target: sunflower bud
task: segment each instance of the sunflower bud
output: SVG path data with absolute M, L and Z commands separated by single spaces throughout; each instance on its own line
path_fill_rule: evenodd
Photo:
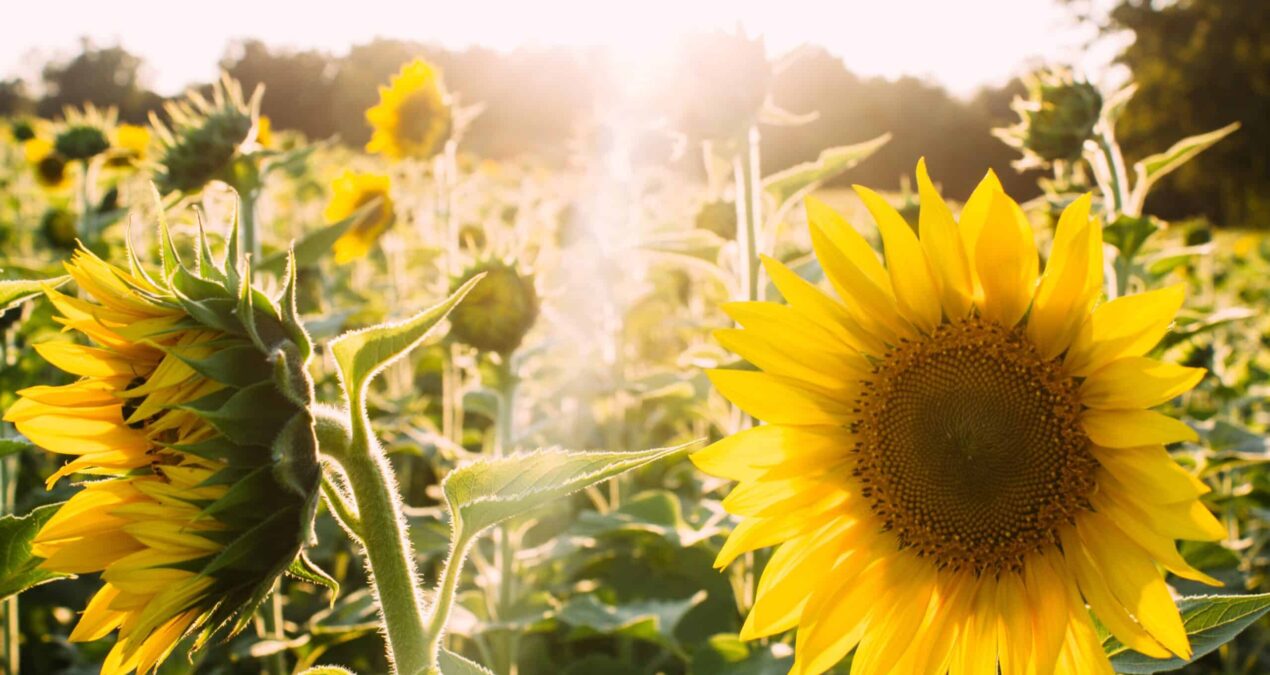
M 996 134 L 1008 144 L 1024 152 L 1027 163 L 1034 165 L 1046 165 L 1055 161 L 1072 161 L 1080 158 L 1085 141 L 1091 138 L 1102 109 L 1102 96 L 1094 86 L 1085 81 L 1075 79 L 1071 72 L 1064 69 L 1043 70 L 1028 78 L 1028 99 L 1016 99 L 1013 107 L 1020 116 L 1020 122 L 1013 127 L 996 130 Z
M 441 151 L 454 129 L 452 100 L 444 85 L 440 69 L 424 60 L 417 58 L 404 66 L 391 80 L 390 87 L 380 87 L 380 102 L 365 113 L 373 131 L 371 139 L 365 148 L 368 152 L 381 154 L 392 159 L 414 158 L 427 159 Z
M 40 220 L 40 232 L 50 246 L 57 249 L 69 250 L 75 248 L 78 234 L 77 223 L 77 217 L 65 208 L 51 207 L 45 211 Z
M 109 147 L 109 141 L 102 130 L 93 126 L 83 125 L 75 125 L 67 128 L 57 135 L 54 143 L 55 151 L 70 160 L 87 160 L 106 151 Z
M 535 323 L 539 309 L 538 298 L 532 277 L 522 275 L 512 266 L 499 260 L 490 260 L 473 266 L 452 283 L 451 293 L 482 272 L 487 276 L 469 292 L 464 301 L 450 313 L 451 328 L 450 335 L 458 342 L 469 345 L 479 350 L 507 355 L 515 350 Z
M 10 129 L 13 139 L 19 143 L 22 143 L 35 138 L 36 134 L 34 126 L 29 119 L 20 119 L 12 122 Z
M 250 286 L 250 274 L 215 264 L 202 241 L 198 273 L 184 268 L 164 231 L 164 274 L 152 277 L 134 258 L 128 272 L 80 249 L 66 266 L 82 293 L 80 297 L 45 288 L 62 324 L 86 337 L 93 346 L 61 341 L 36 344 L 37 352 L 55 366 L 81 379 L 69 385 L 26 388 L 4 417 L 35 444 L 72 459 L 49 478 L 49 485 L 73 473 L 95 476 L 38 531 L 32 548 L 46 569 L 73 574 L 100 574 L 101 586 L 83 612 L 70 640 L 93 642 L 117 630 L 118 637 L 103 665 L 103 673 L 152 672 L 184 636 L 200 632 L 199 646 L 219 632 L 241 631 L 282 572 L 294 563 L 310 533 L 319 479 L 312 414 L 312 386 L 305 369 L 312 348 L 295 315 L 290 283 L 279 301 Z
M 173 191 L 196 192 L 215 179 L 230 180 L 233 162 L 253 128 L 260 91 L 249 102 L 245 102 L 239 84 L 226 76 L 213 90 L 211 101 L 193 90 L 181 101 L 168 103 L 165 108 L 170 121 L 167 126 L 152 114 L 151 122 L 159 142 L 159 169 L 155 177 L 158 188 L 165 194 Z

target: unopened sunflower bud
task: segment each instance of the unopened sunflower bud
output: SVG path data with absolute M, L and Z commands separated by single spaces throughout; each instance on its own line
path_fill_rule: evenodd
M 101 583 L 69 639 L 92 642 L 118 631 L 116 642 L 103 663 L 103 673 L 153 672 L 183 637 L 202 630 L 199 645 L 217 631 L 240 631 L 309 538 L 319 483 L 310 383 L 304 367 L 312 350 L 294 315 L 289 284 L 280 301 L 250 287 L 250 275 L 204 261 L 197 273 L 182 267 L 165 233 L 165 271 L 151 276 L 134 260 L 131 272 L 105 262 L 87 250 L 76 251 L 66 268 L 83 293 L 80 297 L 45 288 L 62 325 L 86 337 L 92 346 L 58 340 L 34 346 L 49 363 L 81 379 L 69 385 L 29 387 L 3 417 L 37 445 L 72 458 L 49 478 L 49 485 L 73 473 L 105 478 L 87 483 L 37 532 L 32 547 L 43 568 L 69 574 L 100 574 Z
M 508 355 L 519 347 L 525 336 L 534 325 L 539 311 L 538 298 L 532 277 L 522 275 L 513 266 L 501 261 L 492 260 L 476 264 L 452 283 L 451 293 L 481 272 L 486 275 L 450 314 L 451 327 L 450 336 L 457 341 L 483 351 Z
M 87 160 L 106 151 L 110 144 L 104 132 L 99 128 L 87 125 L 73 125 L 59 133 L 55 140 L 54 145 L 56 152 L 70 160 Z
M 48 244 L 54 248 L 68 250 L 75 248 L 78 234 L 76 216 L 66 209 L 58 207 L 51 207 L 45 211 L 40 220 L 40 230 L 41 234 Z
M 1069 70 L 1055 69 L 1037 72 L 1027 80 L 1028 98 L 1016 100 L 1013 107 L 1021 119 L 1015 126 L 995 131 L 1005 142 L 1023 151 L 1029 164 L 1044 165 L 1057 161 L 1072 161 L 1080 158 L 1085 141 L 1090 139 L 1100 116 L 1103 100 L 1097 88 L 1085 81 L 1076 79 Z
M 240 87 L 236 81 L 226 77 L 215 87 L 211 101 L 192 90 L 183 100 L 166 104 L 165 110 L 170 121 L 165 124 L 152 115 L 151 120 L 159 145 L 158 170 L 155 177 L 158 188 L 165 194 L 174 191 L 197 192 L 213 179 L 229 180 L 233 161 L 252 131 L 258 99 L 254 97 L 250 103 L 244 101 Z

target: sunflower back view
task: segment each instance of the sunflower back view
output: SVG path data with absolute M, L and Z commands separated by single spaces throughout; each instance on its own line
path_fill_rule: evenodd
M 1174 539 L 1220 540 L 1224 530 L 1198 499 L 1208 488 L 1173 462 L 1164 445 L 1197 438 L 1188 425 L 1151 409 L 1196 386 L 1205 371 L 1172 365 L 1145 356 L 1165 334 L 1184 298 L 1179 286 L 1099 302 L 1103 287 L 1103 240 L 1087 194 L 1063 212 L 1043 274 L 1030 224 L 990 172 L 955 219 L 919 162 L 920 218 L 917 234 L 879 194 L 857 187 L 880 232 L 886 263 L 843 218 L 815 200 L 807 203 L 813 247 L 837 298 L 833 298 L 771 258 L 763 263 L 787 304 L 742 301 L 724 308 L 742 328 L 718 331 L 719 341 L 762 371 L 715 370 L 710 377 L 723 396 L 766 424 L 729 436 L 692 457 L 708 473 L 739 481 L 723 505 L 741 518 L 715 563 L 722 568 L 747 551 L 779 544 L 763 574 L 741 637 L 752 639 L 797 629 L 795 675 L 822 674 L 855 649 L 851 673 L 1087 674 L 1113 672 L 1090 614 L 1126 646 L 1152 657 L 1190 657 L 1191 646 L 1159 566 L 1181 577 L 1217 585 L 1180 558 Z

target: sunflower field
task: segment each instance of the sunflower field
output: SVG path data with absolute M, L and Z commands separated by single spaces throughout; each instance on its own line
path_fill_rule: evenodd
M 1039 197 L 1018 199 L 986 165 L 966 200 L 945 199 L 940 165 L 915 154 L 903 192 L 843 187 L 892 134 L 822 149 L 817 160 L 773 169 L 760 157 L 763 133 L 805 123 L 769 95 L 779 70 L 757 43 L 736 35 L 726 59 L 705 52 L 685 74 L 698 94 L 671 117 L 682 151 L 700 160 L 694 176 L 635 161 L 623 136 L 580 137 L 565 162 L 484 159 L 464 146 L 484 109 L 437 65 L 421 58 L 401 64 L 364 113 L 368 144 L 306 138 L 260 113 L 268 88 L 245 89 L 233 76 L 169 101 L 144 124 L 123 123 L 112 107 L 70 106 L 57 116 L 0 118 L 0 658 L 0 672 L 60 675 L 150 673 L 622 675 L 1270 673 L 1268 397 L 1270 390 L 1270 240 L 1255 232 L 1151 215 L 1146 197 L 1175 171 L 1240 129 L 1237 122 L 1131 157 L 1115 136 L 1136 87 L 1105 92 L 1061 67 L 1035 71 L 998 136 L 1039 179 Z

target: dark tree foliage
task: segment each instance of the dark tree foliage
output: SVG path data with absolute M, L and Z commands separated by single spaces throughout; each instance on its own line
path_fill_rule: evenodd
M 1148 211 L 1173 218 L 1202 213 L 1220 224 L 1270 228 L 1270 153 L 1270 65 L 1270 13 L 1265 0 L 1182 0 L 1172 3 L 1122 0 L 1111 13 L 1112 29 L 1131 29 L 1137 38 L 1119 57 L 1132 71 L 1140 89 L 1126 111 L 1119 132 L 1131 160 L 1163 150 L 1183 136 L 1210 131 L 1236 120 L 1242 128 L 1164 180 L 1147 201 Z
M 309 137 L 320 138 L 329 137 L 337 132 L 333 107 L 336 65 L 327 54 L 317 51 L 300 51 L 272 50 L 258 39 L 232 44 L 219 66 L 243 85 L 244 92 L 250 94 L 258 84 L 265 84 L 268 94 L 262 101 L 262 113 L 268 115 L 277 128 L 302 129 Z
M 82 39 L 80 53 L 68 61 L 47 64 L 41 73 L 46 93 L 37 104 L 38 115 L 51 118 L 60 116 L 65 106 L 81 106 L 90 102 L 100 107 L 116 107 L 121 121 L 143 124 L 149 111 L 159 109 L 162 98 L 141 86 L 142 59 L 118 46 L 99 48 L 87 39 Z
M 24 82 L 17 78 L 0 81 L 0 116 L 13 116 L 29 114 L 34 111 L 34 102 L 29 96 Z

